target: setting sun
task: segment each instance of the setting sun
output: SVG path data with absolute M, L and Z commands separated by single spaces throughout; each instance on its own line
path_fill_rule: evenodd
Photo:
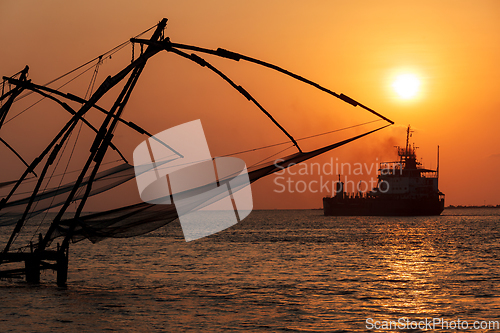
M 418 92 L 420 84 L 419 79 L 415 75 L 411 74 L 403 74 L 398 76 L 392 85 L 393 88 L 400 98 L 409 99 L 415 97 Z

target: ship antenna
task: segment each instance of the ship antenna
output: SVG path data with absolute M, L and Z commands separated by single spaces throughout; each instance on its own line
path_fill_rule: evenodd
M 410 125 L 408 125 L 407 131 L 406 146 L 406 155 L 408 155 L 409 151 L 409 143 L 410 129 Z

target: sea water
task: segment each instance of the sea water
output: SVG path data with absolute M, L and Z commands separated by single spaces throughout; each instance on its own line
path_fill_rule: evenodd
M 384 322 L 415 323 L 436 318 L 449 322 L 467 321 L 470 330 L 474 322 L 500 321 L 500 209 L 447 209 L 441 216 L 427 217 L 326 217 L 318 210 L 255 211 L 242 222 L 222 232 L 193 242 L 184 241 L 179 223 L 175 222 L 150 234 L 128 239 L 109 239 L 96 244 L 84 241 L 71 245 L 68 288 L 57 288 L 55 272 L 42 273 L 42 284 L 35 286 L 16 280 L 0 282 L 0 332 L 256 332 L 367 332 L 377 322 L 380 328 Z M 401 332 L 411 328 L 400 326 L 386 331 Z M 429 330 L 427 325 L 411 331 L 416 332 Z M 3 239 L 12 228 L 2 228 Z M 498 331 L 485 328 L 474 332 Z

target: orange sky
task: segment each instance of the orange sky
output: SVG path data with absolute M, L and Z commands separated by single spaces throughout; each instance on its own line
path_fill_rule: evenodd
M 436 168 L 436 146 L 441 146 L 440 190 L 446 194 L 446 204 L 500 204 L 500 143 L 498 130 L 500 101 L 498 90 L 500 79 L 500 2 L 496 1 L 255 1 L 223 1 L 87 1 L 78 3 L 59 1 L 0 3 L 0 74 L 10 76 L 29 64 L 32 82 L 43 84 L 106 51 L 157 23 L 163 17 L 169 18 L 166 33 L 173 41 L 213 48 L 222 47 L 276 64 L 319 83 L 338 93 L 344 93 L 395 121 L 396 125 L 308 162 L 324 163 L 338 158 L 340 162 L 362 163 L 395 158 L 394 145 L 403 145 L 405 127 L 410 123 L 415 130 L 413 137 L 425 167 Z M 154 133 L 199 117 L 201 118 L 213 156 L 285 141 L 286 137 L 253 106 L 212 73 L 174 55 L 163 52 L 148 63 L 124 115 Z M 373 115 L 286 77 L 251 64 L 202 56 L 243 86 L 264 105 L 291 134 L 298 138 L 376 119 Z M 67 119 L 67 115 L 47 102 L 43 102 L 3 127 L 1 135 L 31 161 L 43 143 L 44 133 L 57 131 Z M 276 193 L 275 176 L 257 181 L 253 187 L 255 208 L 319 208 L 323 194 Z M 422 82 L 416 99 L 402 100 L 392 90 L 391 83 L 399 73 L 414 73 Z M 101 66 L 98 82 L 115 73 L 130 61 L 132 48 L 128 47 Z M 121 129 L 116 134 L 115 143 L 130 159 L 133 150 L 144 138 Z M 1 146 L 3 176 L 14 177 L 22 166 Z M 309 150 L 359 133 L 354 130 L 340 135 L 326 136 L 303 144 Z M 84 96 L 90 75 L 64 88 Z M 138 198 L 133 186 L 129 186 L 131 202 Z M 292 178 L 309 182 L 319 177 L 313 176 Z M 250 165 L 256 158 L 241 156 Z M 20 141 L 20 134 L 33 138 Z M 12 110 L 14 115 L 27 105 Z

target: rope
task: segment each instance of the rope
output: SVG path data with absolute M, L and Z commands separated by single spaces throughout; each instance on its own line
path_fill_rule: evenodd
M 98 62 L 67 82 L 55 89 L 58 90 L 70 83 L 85 73 L 89 71 L 96 66 L 103 63 L 103 60 L 107 59 L 111 59 L 113 55 L 123 49 L 131 41 L 127 40 L 129 41 L 124 42 L 103 54 L 89 61 L 49 82 L 43 85 L 45 87 L 53 83 L 86 66 L 97 60 Z M 46 98 L 43 97 L 37 101 L 9 119 L 3 123 L 6 124 L 39 103 Z M 17 98 L 15 101 L 17 101 L 34 93 L 31 91 Z M 148 32 L 157 26 L 156 25 L 135 36 L 138 37 Z M 16 75 L 20 73 L 16 73 Z
M 292 145 L 272 155 L 267 157 L 260 161 L 253 164 L 249 167 L 246 169 L 248 169 L 257 165 L 264 162 L 265 161 L 289 149 L 294 147 L 294 145 Z
M 51 176 L 52 178 L 56 178 L 56 177 L 68 175 L 74 173 L 81 172 L 82 169 L 75 169 L 77 170 L 68 171 L 70 172 L 61 173 Z M 32 193 L 32 191 L 28 191 L 24 192 L 16 192 L 12 197 L 28 194 Z M 37 180 L 35 177 L 31 177 L 33 178 L 29 178 L 29 180 L 24 181 L 23 184 L 28 184 L 33 182 Z M 101 165 L 105 165 L 122 161 L 123 160 L 119 159 L 117 160 L 116 160 L 104 163 Z
M 49 182 L 53 179 L 55 171 L 57 168 L 62 158 L 62 156 L 67 147 L 69 140 L 66 140 L 65 144 L 60 153 L 56 164 L 53 169 L 51 174 L 49 177 L 42 193 L 45 192 L 48 186 Z M 55 199 L 56 195 L 54 195 L 49 206 L 46 210 L 35 232 L 34 232 L 30 241 L 33 241 L 33 239 L 40 229 L 42 225 L 45 220 L 48 213 Z M 59 188 L 61 185 L 69 165 L 76 143 L 77 138 L 76 137 L 74 146 L 65 168 L 65 169 L 57 187 Z M 39 202 L 38 200 L 32 209 L 35 210 Z M 70 139 L 74 133 L 70 132 Z M 30 216 L 25 220 L 29 220 L 31 217 L 31 213 Z M 16 236 L 17 239 L 17 236 L 19 233 Z
M 5 88 L 4 90 L 5 86 L 5 80 L 3 80 L 2 83 L 2 92 L 1 96 L 3 96 L 5 92 L 4 93 Z M 0 103 L 0 108 L 3 104 L 3 100 L 1 100 Z
M 376 120 L 367 122 L 343 128 L 322 133 L 297 139 L 295 140 L 298 141 L 304 140 L 308 139 L 333 133 L 361 126 L 372 123 L 381 121 L 383 119 L 378 119 Z M 231 156 L 259 150 L 286 144 L 290 142 L 291 141 L 285 141 L 287 142 L 283 142 L 265 146 L 257 148 L 246 150 L 229 154 L 221 156 L 224 157 Z
M 334 130 L 318 134 L 298 139 L 299 140 L 304 140 L 320 136 L 330 134 L 336 132 L 361 126 L 372 123 L 377 122 L 382 120 L 383 119 L 379 119 L 377 120 L 371 121 L 356 125 L 351 126 L 336 130 Z
M 19 116 L 33 107 L 45 99 L 47 97 L 42 97 L 34 103 L 24 109 L 17 114 L 13 116 L 9 119 L 4 122 L 4 124 L 6 124 Z M 78 75 L 69 81 L 65 83 L 57 88 L 56 89 L 58 90 L 75 80 L 87 72 L 94 68 L 95 64 L 94 66 L 90 67 L 83 72 Z M 29 94 L 33 93 L 31 92 L 27 93 Z
M 94 72 L 91 79 L 90 83 L 85 95 L 85 99 L 88 99 L 91 94 L 92 94 L 95 83 L 96 82 L 99 69 L 99 67 L 102 63 L 103 61 L 101 57 L 94 68 Z
M 45 87 L 69 75 L 90 64 L 98 60 L 100 61 L 104 59 L 111 59 L 112 55 L 116 53 L 122 49 L 131 42 L 128 40 L 102 54 L 73 69 L 50 81 L 43 85 Z M 155 25 L 137 35 L 135 38 L 139 37 L 153 29 L 158 25 Z M 34 93 L 30 91 L 17 98 L 16 101 L 20 100 Z M 21 72 L 14 74 L 14 76 L 20 73 Z M 72 81 L 72 80 L 65 84 L 65 85 Z M 77 77 L 81 75 L 80 73 Z M 93 68 L 93 66 L 89 68 Z M 63 86 L 56 89 L 63 87 Z M 39 102 L 35 103 L 36 104 Z

